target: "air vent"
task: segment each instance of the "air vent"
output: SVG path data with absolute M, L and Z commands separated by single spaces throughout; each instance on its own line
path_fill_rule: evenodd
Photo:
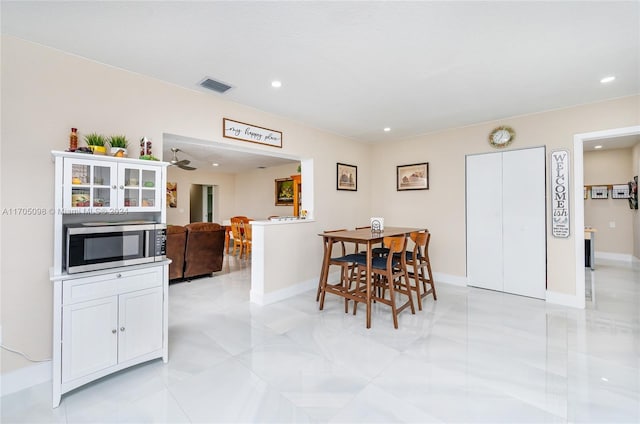
M 199 84 L 203 87 L 214 91 L 220 93 L 224 93 L 232 87 L 224 83 L 214 80 L 210 78 L 206 78 Z

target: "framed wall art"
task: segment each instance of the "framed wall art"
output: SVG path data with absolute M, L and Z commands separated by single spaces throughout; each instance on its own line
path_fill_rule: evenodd
M 414 190 L 425 190 L 429 189 L 429 163 L 420 163 L 414 164 L 397 166 L 397 191 Z
M 283 178 L 275 180 L 275 206 L 293 206 L 294 202 L 294 197 L 293 178 Z
M 337 190 L 357 191 L 357 166 L 350 165 L 341 163 L 337 163 Z
M 176 208 L 177 206 L 177 182 L 167 182 L 166 198 L 167 206 L 171 208 Z
M 282 143 L 283 133 L 280 131 L 270 129 L 254 125 L 232 120 L 227 118 L 223 118 L 223 137 L 243 141 L 267 145 L 274 147 L 282 148 Z

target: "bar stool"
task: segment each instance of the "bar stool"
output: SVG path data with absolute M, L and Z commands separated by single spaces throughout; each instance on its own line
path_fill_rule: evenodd
M 406 255 L 399 254 L 405 250 L 407 242 L 406 236 L 384 237 L 384 245 L 388 246 L 389 254 L 385 257 L 372 257 L 371 269 L 372 273 L 370 287 L 371 285 L 371 300 L 391 306 L 394 328 L 398 329 L 398 321 L 397 317 L 400 312 L 410 306 L 412 314 L 415 314 L 412 292 L 406 265 Z M 396 294 L 402 294 L 407 296 L 407 301 L 400 306 L 396 306 Z M 366 268 L 366 256 L 359 255 L 356 259 L 359 268 Z M 366 290 L 366 281 L 364 286 L 360 285 L 359 290 Z M 389 293 L 389 299 L 385 298 L 387 289 Z M 357 284 L 361 284 L 360 279 Z
M 344 242 L 340 242 L 339 246 L 341 247 L 341 256 L 333 257 L 329 256 L 329 264 L 325 267 L 324 265 L 322 268 L 317 290 L 316 301 L 320 301 L 322 290 L 322 282 L 324 278 L 325 268 L 327 273 L 329 268 L 332 265 L 341 267 L 340 279 L 339 283 L 333 284 L 333 287 L 342 287 L 346 290 L 348 290 L 350 285 L 349 282 L 350 278 L 349 275 L 355 266 L 355 258 L 360 255 L 355 253 L 349 254 L 346 253 L 346 247 Z M 323 239 L 323 247 L 326 257 L 326 252 L 329 247 L 329 237 L 324 236 Z M 330 230 L 324 231 L 324 234 L 328 234 L 341 231 L 346 231 L 346 229 L 342 229 L 338 230 Z M 345 312 L 348 312 L 348 299 L 345 299 Z M 324 295 L 323 294 L 320 309 L 323 308 Z
M 431 235 L 429 231 L 423 232 L 414 232 L 409 235 L 414 244 L 413 251 L 405 251 L 405 259 L 409 277 L 414 280 L 415 285 L 410 285 L 411 290 L 416 292 L 418 300 L 418 309 L 422 311 L 422 299 L 432 293 L 435 301 L 437 296 L 431 269 L 428 248 Z M 396 254 L 398 257 L 402 254 Z

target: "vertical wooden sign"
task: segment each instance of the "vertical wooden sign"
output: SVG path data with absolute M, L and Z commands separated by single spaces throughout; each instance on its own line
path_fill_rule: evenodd
M 552 233 L 554 237 L 561 238 L 568 238 L 570 234 L 570 219 L 569 196 L 569 152 L 566 150 L 559 150 L 551 152 L 551 191 L 552 213 Z

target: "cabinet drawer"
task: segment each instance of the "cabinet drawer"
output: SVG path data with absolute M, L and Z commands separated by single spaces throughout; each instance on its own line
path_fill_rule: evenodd
M 68 304 L 106 297 L 143 289 L 162 286 L 162 267 L 152 267 L 154 268 L 141 269 L 130 271 L 115 272 L 107 274 L 63 281 L 63 304 Z

